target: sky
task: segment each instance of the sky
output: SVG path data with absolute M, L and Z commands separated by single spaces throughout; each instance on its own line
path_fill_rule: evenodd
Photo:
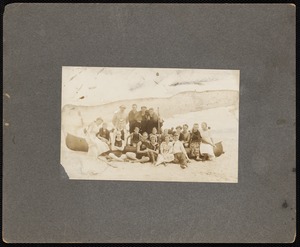
M 62 107 L 67 104 L 90 106 L 95 106 L 120 100 L 140 98 L 145 98 L 156 97 L 161 98 L 170 97 L 181 92 L 190 91 L 195 91 L 200 92 L 214 90 L 234 90 L 239 91 L 239 70 L 224 70 L 190 69 L 149 68 L 123 68 L 101 67 L 76 67 L 64 66 L 62 69 Z

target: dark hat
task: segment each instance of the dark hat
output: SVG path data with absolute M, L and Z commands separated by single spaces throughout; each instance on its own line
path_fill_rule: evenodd
M 148 108 L 145 106 L 141 106 L 141 109 L 145 108 L 146 109 Z
M 178 128 L 182 129 L 182 127 L 181 126 L 177 126 L 176 129 L 178 129 Z

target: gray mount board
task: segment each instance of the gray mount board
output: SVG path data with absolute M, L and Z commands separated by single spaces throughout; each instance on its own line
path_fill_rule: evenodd
M 68 243 L 91 242 L 257 242 L 293 242 L 295 237 L 296 179 L 295 162 L 295 6 L 290 4 L 239 5 L 191 4 L 12 4 L 5 7 L 4 23 L 3 141 L 4 145 L 3 184 L 3 241 L 11 243 L 31 243 L 60 242 Z M 61 79 L 62 66 L 150 67 L 167 68 L 240 69 L 239 175 L 237 184 L 215 183 L 136 182 L 122 181 L 70 181 L 59 162 L 60 157 Z

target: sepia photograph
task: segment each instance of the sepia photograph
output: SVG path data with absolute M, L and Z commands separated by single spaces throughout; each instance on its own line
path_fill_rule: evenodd
M 61 125 L 61 163 L 70 179 L 95 180 L 115 180 L 148 181 L 238 183 L 238 138 L 239 116 L 239 70 L 152 68 L 87 67 L 81 67 L 63 66 L 62 72 Z

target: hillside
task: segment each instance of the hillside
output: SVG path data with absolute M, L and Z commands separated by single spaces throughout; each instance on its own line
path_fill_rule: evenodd
M 81 128 L 93 121 L 98 117 L 102 117 L 106 121 L 110 123 L 113 115 L 122 103 L 127 107 L 126 112 L 129 112 L 133 103 L 137 104 L 139 109 L 143 105 L 148 107 L 152 107 L 157 111 L 158 106 L 159 108 L 160 114 L 164 119 L 172 117 L 177 114 L 180 114 L 199 111 L 209 109 L 220 107 L 233 106 L 233 111 L 237 110 L 239 97 L 239 93 L 237 91 L 224 90 L 220 91 L 192 92 L 183 92 L 168 98 L 146 98 L 127 100 L 122 100 L 97 106 L 85 106 L 65 105 L 62 109 L 62 128 L 64 131 L 74 129 Z

